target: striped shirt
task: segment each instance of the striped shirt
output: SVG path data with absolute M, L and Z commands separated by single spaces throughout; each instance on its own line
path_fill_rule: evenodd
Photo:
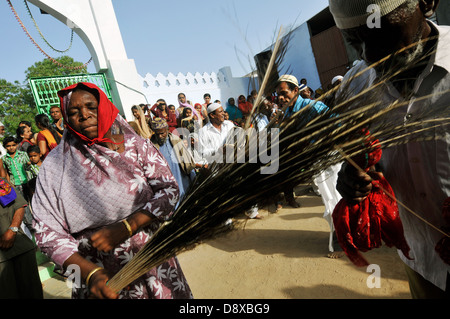
M 37 177 L 39 172 L 39 168 L 41 168 L 36 164 L 30 164 L 25 166 L 25 169 L 27 176 L 28 181 L 31 181 L 32 179 Z

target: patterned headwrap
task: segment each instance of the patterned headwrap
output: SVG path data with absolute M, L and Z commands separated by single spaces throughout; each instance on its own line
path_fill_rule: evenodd
M 90 146 L 97 143 L 106 142 L 117 144 L 104 136 L 111 127 L 119 113 L 119 111 L 109 99 L 103 91 L 94 84 L 85 82 L 79 82 L 61 90 L 57 93 L 60 99 L 60 103 L 64 121 L 68 129 L 75 135 L 84 141 Z M 76 88 L 80 88 L 93 94 L 96 98 L 98 102 L 98 137 L 94 139 L 90 139 L 76 131 L 70 126 L 67 115 L 67 108 L 68 108 L 72 93 Z
M 154 131 L 159 129 L 168 128 L 168 124 L 166 120 L 162 118 L 156 117 L 158 118 L 154 118 L 151 124 L 151 127 Z

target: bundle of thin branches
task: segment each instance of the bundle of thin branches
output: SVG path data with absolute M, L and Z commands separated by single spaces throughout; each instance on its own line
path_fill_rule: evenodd
M 439 138 L 436 134 L 444 127 L 450 125 L 449 104 L 440 109 L 431 108 L 407 124 L 394 122 L 396 112 L 405 108 L 409 101 L 396 101 L 387 106 L 379 98 L 379 89 L 399 73 L 395 72 L 382 78 L 381 80 L 362 92 L 351 92 L 350 86 L 342 88 L 341 99 L 333 108 L 319 114 L 315 113 L 313 105 L 309 105 L 290 117 L 283 120 L 279 126 L 275 120 L 270 122 L 268 129 L 277 128 L 267 132 L 267 148 L 252 154 L 247 146 L 245 153 L 246 161 L 242 163 L 234 162 L 213 163 L 208 170 L 204 170 L 199 173 L 170 220 L 163 224 L 139 253 L 114 276 L 108 283 L 115 291 L 119 291 L 151 269 L 159 265 L 169 258 L 191 248 L 203 240 L 211 239 L 232 229 L 225 221 L 240 214 L 262 200 L 273 197 L 287 187 L 311 182 L 313 177 L 328 167 L 344 160 L 342 154 L 352 157 L 367 151 L 361 131 L 368 128 L 373 136 L 381 141 L 382 147 L 389 147 L 414 140 L 432 138 Z M 259 158 L 272 152 L 278 152 L 277 160 L 278 170 L 271 174 L 261 174 L 261 167 L 267 167 L 274 163 L 262 163 Z M 247 130 L 235 140 L 236 148 L 244 139 L 248 142 L 252 140 L 255 131 Z M 262 107 L 259 101 L 256 112 Z M 446 91 L 435 94 L 450 94 Z M 354 77 L 361 76 L 362 72 Z

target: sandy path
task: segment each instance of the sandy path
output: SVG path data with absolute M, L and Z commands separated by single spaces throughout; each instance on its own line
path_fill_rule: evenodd
M 328 249 L 329 225 L 322 217 L 324 209 L 320 197 L 310 194 L 297 197 L 302 206 L 296 209 L 286 206 L 278 214 L 272 214 L 266 209 L 260 209 L 264 220 L 249 220 L 244 229 L 239 229 L 230 233 L 223 237 L 205 242 L 194 249 L 178 256 L 178 257 L 196 299 L 210 298 L 214 299 L 235 298 L 241 299 L 260 298 L 265 299 L 332 298 L 388 298 L 409 299 L 410 295 L 403 264 L 399 258 L 395 249 L 383 247 L 364 254 L 369 262 L 380 266 L 380 288 L 368 288 L 367 281 L 372 272 L 366 272 L 366 268 L 357 268 L 345 257 L 338 259 L 327 258 Z
M 324 208 L 320 197 L 309 194 L 300 196 L 296 199 L 302 206 L 296 210 L 286 205 L 278 214 L 271 214 L 265 209 L 260 209 L 260 213 L 265 217 L 261 220 L 249 220 L 244 229 L 235 230 L 223 237 L 205 242 L 197 247 L 178 256 L 181 265 L 196 299 L 335 299 L 340 298 L 367 299 L 382 298 L 411 299 L 404 269 L 395 249 L 383 247 L 364 254 L 369 262 L 381 266 L 380 288 L 368 288 L 367 279 L 372 273 L 366 272 L 366 268 L 357 268 L 345 257 L 338 259 L 327 258 L 328 250 L 329 225 L 322 217 Z M 45 298 L 70 298 L 70 292 L 63 279 L 58 277 L 43 282 Z

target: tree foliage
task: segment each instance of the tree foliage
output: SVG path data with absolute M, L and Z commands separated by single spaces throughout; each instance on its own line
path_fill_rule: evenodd
M 27 92 L 29 88 L 22 86 L 17 80 L 13 83 L 7 81 L 3 79 L 0 79 L 0 113 L 2 117 L 0 120 L 5 126 L 5 136 L 16 136 L 16 130 L 20 121 L 25 120 L 29 121 L 34 125 L 34 118 L 37 113 L 36 107 L 30 107 L 30 105 L 27 96 Z
M 73 68 L 83 66 L 83 63 L 74 61 L 71 57 L 67 56 L 63 56 L 55 59 L 57 61 L 67 67 L 65 68 L 59 66 L 48 59 L 44 59 L 43 61 L 36 62 L 33 66 L 29 67 L 25 72 L 26 78 L 27 80 L 33 77 L 58 76 L 64 76 L 74 74 L 87 73 L 87 68 L 85 65 L 83 68 L 74 70 Z
M 29 79 L 34 77 L 57 76 L 64 76 L 74 74 L 87 73 L 87 67 L 74 70 L 73 68 L 83 66 L 83 63 L 74 61 L 70 56 L 63 56 L 55 59 L 64 66 L 68 66 L 69 68 L 62 67 L 47 59 L 37 62 L 25 71 L 26 80 L 22 86 L 19 81 L 9 82 L 0 78 L 0 120 L 5 126 L 6 136 L 15 136 L 19 122 L 25 120 L 31 122 L 33 126 L 33 132 L 37 132 L 34 119 L 38 112 L 28 81 Z

